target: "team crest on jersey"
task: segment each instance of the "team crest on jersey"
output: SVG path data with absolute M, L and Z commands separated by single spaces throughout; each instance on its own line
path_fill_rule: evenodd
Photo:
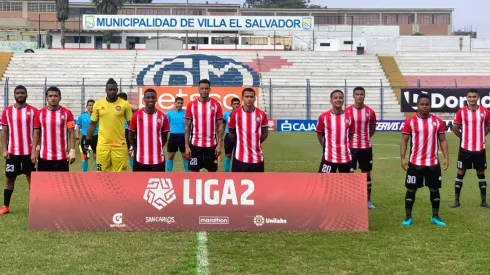
M 27 111 L 29 112 L 26 112 L 26 115 L 31 115 L 31 112 Z
M 162 123 L 162 119 L 160 118 L 158 118 L 157 121 L 160 125 Z
M 484 113 L 480 113 L 480 115 L 483 119 L 484 116 Z
M 120 106 L 116 106 L 116 111 L 120 111 L 121 109 L 121 107 Z
M 349 124 L 350 123 L 350 119 L 345 119 L 345 123 Z
M 370 114 L 366 112 L 366 117 L 369 118 L 370 116 Z
M 212 105 L 210 109 L 213 111 L 215 110 L 215 107 L 213 106 Z
M 437 124 L 435 121 L 433 122 L 432 123 L 433 126 L 437 126 Z
M 260 121 L 260 117 L 257 117 L 256 120 L 258 123 Z
M 61 114 L 60 119 L 65 119 L 65 117 L 66 116 L 62 115 Z

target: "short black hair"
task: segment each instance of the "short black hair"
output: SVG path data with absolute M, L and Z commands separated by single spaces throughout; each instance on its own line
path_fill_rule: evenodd
M 199 81 L 199 85 L 202 84 L 209 84 L 207 85 L 211 86 L 211 82 L 207 79 L 202 79 Z
M 418 97 L 417 102 L 418 104 L 422 98 L 425 98 L 429 100 L 429 102 L 431 101 L 431 97 L 427 94 L 423 93 L 424 94 L 420 94 Z
M 119 94 L 118 92 L 118 97 L 127 101 L 128 99 L 128 95 L 125 93 L 124 92 L 120 92 Z
M 26 91 L 27 93 L 27 91 L 26 87 L 22 85 L 19 85 L 15 87 L 14 92 L 19 89 L 22 89 Z
M 114 84 L 117 85 L 117 82 L 112 78 L 111 78 L 107 81 L 106 86 L 109 85 L 113 84 L 114 86 Z
M 353 95 L 355 92 L 356 91 L 363 91 L 365 94 L 365 89 L 363 87 L 359 86 L 357 88 L 356 86 L 353 90 Z
M 145 90 L 143 94 L 145 95 L 145 94 L 150 92 L 157 93 L 155 89 L 149 88 Z
M 344 97 L 344 92 L 338 89 L 333 91 L 332 91 L 330 95 L 330 99 L 332 99 L 334 94 L 337 93 L 341 93 Z
M 253 92 L 254 96 L 256 95 L 255 90 L 251 88 L 246 88 L 242 90 L 242 97 L 244 96 L 245 92 Z M 233 100 L 232 101 L 233 103 Z
M 61 96 L 61 92 L 59 88 L 55 86 L 50 86 L 52 87 L 47 88 L 46 92 L 46 96 L 47 96 L 49 91 L 53 91 L 58 93 L 59 96 Z
M 175 103 L 176 102 L 180 100 L 183 101 L 185 100 L 181 97 L 176 97 L 175 99 Z
M 240 103 L 240 99 L 236 97 L 234 97 L 231 101 L 232 105 L 235 101 L 236 102 Z
M 87 107 L 89 103 L 95 103 L 95 100 L 91 99 L 90 99 L 88 100 L 87 100 L 86 105 Z
M 471 93 L 475 93 L 479 95 L 479 91 L 477 89 L 473 88 L 472 88 L 468 90 L 467 94 Z

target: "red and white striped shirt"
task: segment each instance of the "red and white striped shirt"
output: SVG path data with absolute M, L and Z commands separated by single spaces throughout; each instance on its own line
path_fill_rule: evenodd
M 186 108 L 185 118 L 191 120 L 192 120 L 191 139 L 191 144 L 195 146 L 208 148 L 217 145 L 216 139 L 217 121 L 223 119 L 223 114 L 221 105 L 217 100 L 210 98 L 208 102 L 202 102 L 197 99 L 189 103 Z
M 411 136 L 411 146 L 410 163 L 421 166 L 433 166 L 438 164 L 438 138 L 439 134 L 445 134 L 445 124 L 442 119 L 432 114 L 428 118 L 422 119 L 416 113 L 405 121 L 403 128 L 402 133 Z
M 50 110 L 46 107 L 39 110 L 36 114 L 34 121 L 34 129 L 41 129 L 41 145 L 40 158 L 44 160 L 65 160 L 68 158 L 67 151 L 68 134 L 67 133 L 68 129 L 73 129 L 75 125 L 74 117 L 71 111 L 61 106 L 56 110 Z
M 263 153 L 261 147 L 260 139 L 262 131 L 262 128 L 268 127 L 268 119 L 266 114 L 258 108 L 251 112 L 244 111 L 243 108 L 237 108 L 230 116 L 228 125 L 229 129 L 235 129 L 237 138 L 236 142 L 235 157 L 237 160 L 245 163 L 260 163 L 264 161 Z
M 17 108 L 12 105 L 4 109 L 2 113 L 1 124 L 9 128 L 8 147 L 8 153 L 14 155 L 30 155 L 32 150 L 32 144 L 34 117 L 38 110 L 34 107 L 28 104 L 23 108 Z
M 351 113 L 353 120 L 352 126 L 353 128 L 353 136 L 349 143 L 349 147 L 359 149 L 371 148 L 370 127 L 372 125 L 376 125 L 376 115 L 374 111 L 370 107 L 366 106 L 362 108 L 358 109 L 351 105 L 346 108 L 345 111 Z
M 461 148 L 469 151 L 476 152 L 481 151 L 485 149 L 485 125 L 490 123 L 490 112 L 485 108 L 481 106 L 476 110 L 469 110 L 467 106 L 459 109 L 454 118 L 454 123 L 462 126 L 461 133 L 462 131 L 461 142 Z
M 347 163 L 351 162 L 351 155 L 348 144 L 349 133 L 352 133 L 351 129 L 352 117 L 350 113 L 343 112 L 342 114 L 335 114 L 331 111 L 327 111 L 319 116 L 316 128 L 317 132 L 325 134 L 324 145 L 324 158 L 327 162 L 336 163 Z
M 169 132 L 170 128 L 167 116 L 162 112 L 158 110 L 152 114 L 146 113 L 144 109 L 139 109 L 133 116 L 129 126 L 129 130 L 137 134 L 136 139 L 137 147 L 135 160 L 139 163 L 147 165 L 156 165 L 164 162 L 165 160 L 163 149 L 164 144 L 162 144 L 162 133 Z

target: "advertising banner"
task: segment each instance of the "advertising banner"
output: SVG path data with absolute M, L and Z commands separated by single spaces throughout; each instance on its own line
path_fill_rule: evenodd
M 366 175 L 361 173 L 348 174 L 294 173 L 145 173 L 126 172 L 117 173 L 75 172 L 33 172 L 32 177 L 29 213 L 29 226 L 31 230 L 50 231 L 240 231 L 368 231 L 368 220 Z
M 401 88 L 401 112 L 416 112 L 417 110 L 416 103 L 419 95 L 423 93 L 431 95 L 431 111 L 434 113 L 456 113 L 458 110 L 466 105 L 466 96 L 468 89 L 417 89 Z M 490 108 L 490 89 L 478 89 L 480 96 L 479 105 L 483 106 L 488 109 Z
M 313 30 L 314 26 L 314 18 L 310 16 L 295 17 L 285 16 L 187 16 L 165 15 L 105 15 L 99 14 L 87 15 L 83 15 L 83 30 L 143 30 L 147 31 L 152 30 L 172 30 L 176 31 L 189 30 L 244 31 L 260 30 L 261 31 L 274 30 L 281 31 L 294 31 Z
M 183 108 L 185 109 L 188 103 L 200 97 L 198 87 L 192 86 L 142 86 L 138 88 L 139 94 L 139 101 L 138 103 L 140 107 L 144 107 L 143 96 L 144 91 L 149 88 L 155 89 L 157 92 L 157 101 L 156 108 L 162 111 L 166 112 L 174 108 L 175 98 L 180 97 L 184 99 L 184 103 Z M 244 87 L 211 87 L 210 97 L 215 99 L 220 102 L 224 112 L 232 109 L 231 104 L 231 100 L 236 97 L 241 100 L 241 94 Z M 250 87 L 255 90 L 257 99 L 255 106 L 260 107 L 258 105 L 259 89 L 255 87 Z
M 268 127 L 268 131 L 276 131 L 277 121 L 273 119 L 269 119 Z

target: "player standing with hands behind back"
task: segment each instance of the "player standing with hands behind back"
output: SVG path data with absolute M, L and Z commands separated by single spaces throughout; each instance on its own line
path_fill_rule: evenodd
M 242 93 L 243 106 L 234 110 L 229 117 L 229 133 L 231 140 L 236 140 L 235 156 L 232 167 L 232 172 L 265 172 L 264 159 L 261 144 L 268 138 L 268 119 L 265 113 L 254 105 L 256 98 L 255 91 L 251 88 L 245 88 Z
M 415 201 L 416 191 L 424 186 L 424 181 L 430 192 L 430 199 L 432 206 L 432 215 L 431 222 L 439 226 L 447 225 L 439 218 L 440 196 L 439 190 L 442 186 L 441 167 L 438 158 L 438 144 L 440 144 L 444 157 L 443 162 L 443 169 L 447 170 L 449 162 L 448 144 L 445 135 L 445 124 L 440 118 L 430 113 L 431 102 L 429 94 L 422 94 L 418 96 L 417 105 L 417 113 L 413 115 L 405 121 L 402 133 L 402 138 L 400 146 L 401 167 L 406 171 L 405 185 L 406 189 L 405 204 L 406 216 L 402 223 L 403 227 L 412 225 L 412 209 Z M 411 137 L 411 143 L 410 158 L 408 164 L 406 158 L 406 151 Z
M 479 92 L 475 89 L 470 89 L 467 93 L 467 106 L 463 107 L 456 113 L 452 130 L 460 140 L 460 145 L 457 166 L 457 175 L 455 181 L 455 200 L 451 205 L 452 209 L 460 206 L 460 195 L 463 184 L 463 179 L 467 169 L 476 169 L 481 196 L 481 207 L 490 208 L 489 204 L 486 201 L 486 188 L 485 169 L 487 169 L 485 143 L 485 136 L 489 133 L 490 119 L 490 112 L 482 106 L 478 106 Z
M 211 89 L 209 80 L 205 79 L 199 81 L 199 89 L 200 97 L 187 104 L 185 116 L 186 120 L 185 137 L 186 155 L 189 160 L 189 170 L 192 172 L 199 172 L 203 167 L 210 172 L 216 172 L 218 168 L 218 163 L 217 159 L 221 154 L 224 130 L 222 109 L 220 103 L 216 100 L 208 96 Z
M 34 118 L 37 112 L 36 108 L 26 103 L 27 97 L 27 89 L 23 86 L 19 85 L 14 90 L 14 98 L 16 103 L 4 109 L 2 113 L 2 134 L 3 156 L 5 160 L 5 171 L 6 183 L 4 191 L 4 202 L 3 206 L 0 210 L 0 215 L 6 214 L 10 212 L 10 202 L 17 176 L 25 173 L 29 188 L 31 180 L 31 172 L 35 171 L 35 167 L 31 161 L 32 137 Z

